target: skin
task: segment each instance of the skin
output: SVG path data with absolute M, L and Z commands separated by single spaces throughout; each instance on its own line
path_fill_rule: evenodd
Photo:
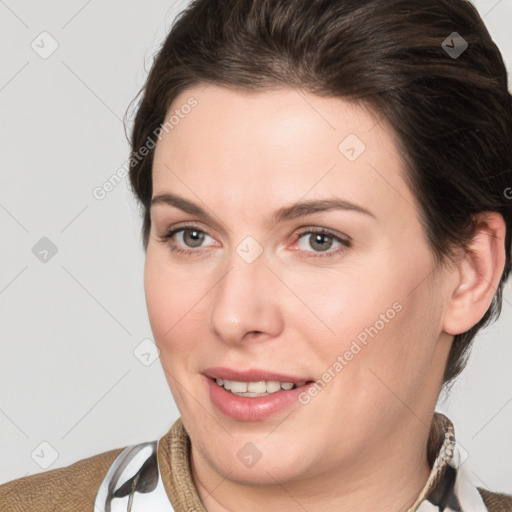
M 499 214 L 482 215 L 470 256 L 462 252 L 456 260 L 437 267 L 419 220 L 417 202 L 402 177 L 405 171 L 391 128 L 364 107 L 336 98 L 323 98 L 286 88 L 251 94 L 203 84 L 185 91 L 174 101 L 169 114 L 193 96 L 199 104 L 168 133 L 163 133 L 154 153 L 153 197 L 170 192 L 202 206 L 212 217 L 207 220 L 161 202 L 151 207 L 151 227 L 145 265 L 145 292 L 150 321 L 164 371 L 192 444 L 193 478 L 207 511 L 369 510 L 404 511 L 414 502 L 430 473 L 426 455 L 428 433 L 453 335 L 465 331 L 485 314 L 504 266 L 504 224 Z M 211 402 L 201 374 L 207 367 L 224 366 L 243 370 L 258 368 L 318 379 L 350 348 L 352 341 L 397 303 L 402 308 L 306 406 L 298 402 L 284 411 L 259 422 L 236 421 L 223 415 Z M 322 211 L 272 224 L 274 211 L 301 201 L 336 197 L 349 201 L 372 213 L 344 210 Z M 337 146 L 350 134 L 356 134 L 367 148 L 355 161 L 349 161 Z M 249 235 L 264 249 L 252 264 L 244 260 L 235 249 Z M 248 441 L 256 446 L 263 457 L 252 467 L 246 467 L 236 455 Z M 180 231 L 168 240 L 162 236 L 190 221 L 206 235 L 201 245 L 195 244 L 190 231 Z M 322 251 L 307 230 L 314 227 L 351 241 L 349 247 L 327 236 Z M 189 255 L 170 250 L 172 245 L 195 252 Z

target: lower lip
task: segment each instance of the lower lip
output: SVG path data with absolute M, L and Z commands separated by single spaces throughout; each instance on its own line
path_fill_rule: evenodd
M 309 383 L 297 388 L 289 390 L 283 390 L 260 397 L 247 397 L 236 395 L 220 386 L 211 378 L 203 377 L 206 379 L 212 403 L 225 415 L 236 420 L 252 422 L 260 421 L 265 419 L 284 410 L 293 404 L 299 402 L 298 397 L 302 393 L 313 383 Z

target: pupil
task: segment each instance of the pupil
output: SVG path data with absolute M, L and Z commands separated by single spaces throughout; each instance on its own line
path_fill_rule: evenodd
M 192 238 L 192 244 L 187 244 L 193 247 L 195 247 L 200 246 L 204 238 L 204 233 L 202 233 L 196 230 L 186 230 L 186 232 L 191 234 Z
M 321 250 L 319 251 L 324 251 L 328 249 L 330 245 L 328 242 L 326 245 L 325 241 L 331 238 L 327 235 L 323 234 L 316 234 L 313 242 L 312 247 Z M 313 247 L 318 243 L 319 244 L 317 247 Z

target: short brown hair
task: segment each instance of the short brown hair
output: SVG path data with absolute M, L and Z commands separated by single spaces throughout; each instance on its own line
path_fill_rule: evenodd
M 131 139 L 132 153 L 130 176 L 131 185 L 142 206 L 143 222 L 143 246 L 147 248 L 150 225 L 149 211 L 152 193 L 152 149 L 142 158 L 132 158 L 157 133 L 173 100 L 184 90 L 203 83 L 257 92 L 280 87 L 294 87 L 323 97 L 336 97 L 360 101 L 385 117 L 394 130 L 407 167 L 406 179 L 421 208 L 421 220 L 437 261 L 444 261 L 454 247 L 466 247 L 474 230 L 475 215 L 487 211 L 499 211 L 506 223 L 506 266 L 491 306 L 479 323 L 466 332 L 455 337 L 444 375 L 444 384 L 451 382 L 464 368 L 471 343 L 477 332 L 501 313 L 503 287 L 511 268 L 512 199 L 505 197 L 512 184 L 512 99 L 507 88 L 507 74 L 501 55 L 475 8 L 467 0 L 195 0 L 179 15 L 155 60 L 146 82 L 138 105 Z M 455 41 L 468 46 L 459 56 L 449 52 Z

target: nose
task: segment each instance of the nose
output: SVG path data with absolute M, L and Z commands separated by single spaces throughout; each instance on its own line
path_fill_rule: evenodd
M 278 336 L 283 327 L 283 317 L 279 302 L 279 281 L 275 275 L 267 266 L 263 253 L 254 262 L 247 262 L 234 251 L 227 270 L 214 289 L 211 299 L 210 320 L 210 329 L 219 338 L 228 344 L 236 344 L 251 339 L 260 341 Z

